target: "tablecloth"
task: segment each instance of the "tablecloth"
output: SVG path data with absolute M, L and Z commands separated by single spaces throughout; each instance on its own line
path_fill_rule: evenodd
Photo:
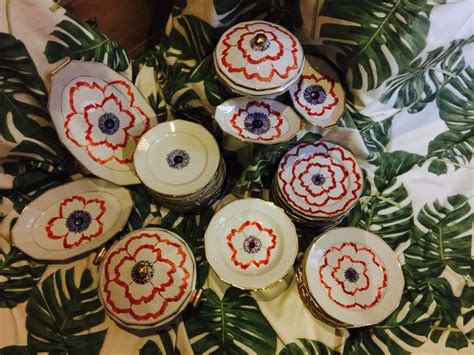
M 301 0 L 176 0 L 163 37 L 157 46 L 131 62 L 120 45 L 48 0 L 0 0 L 0 354 L 20 354 L 44 352 L 80 354 L 155 353 L 278 354 L 445 353 L 460 351 L 473 354 L 473 297 L 472 264 L 474 106 L 473 1 L 413 0 Z M 35 261 L 10 244 L 10 230 L 24 207 L 41 193 L 86 174 L 58 140 L 47 109 L 49 73 L 66 58 L 100 61 L 134 81 L 156 112 L 160 122 L 178 118 L 200 122 L 218 138 L 228 169 L 225 198 L 214 207 L 197 214 L 183 215 L 160 208 L 141 185 L 130 186 L 135 205 L 125 228 L 115 239 L 144 226 L 158 225 L 174 230 L 188 242 L 198 262 L 198 285 L 205 287 L 199 309 L 189 310 L 167 329 L 142 333 L 127 332 L 107 317 L 97 294 L 97 266 L 93 265 L 94 252 L 64 264 Z M 294 280 L 286 279 L 288 287 L 275 297 L 228 287 L 214 275 L 205 259 L 203 233 L 216 208 L 239 195 L 267 198 L 272 176 L 282 154 L 299 141 L 312 141 L 323 138 L 352 150 L 364 171 L 365 189 L 358 205 L 341 223 L 378 233 L 394 250 L 402 265 L 406 286 L 399 307 L 383 323 L 359 329 L 336 330 L 313 318 L 300 302 Z M 307 125 L 291 142 L 270 146 L 237 144 L 220 132 L 211 115 L 215 106 L 233 95 L 217 82 L 211 54 L 221 33 L 235 23 L 260 18 L 281 24 L 296 33 L 307 50 L 329 60 L 342 76 L 347 96 L 346 110 L 336 129 L 321 132 Z M 316 236 L 299 235 L 300 251 Z

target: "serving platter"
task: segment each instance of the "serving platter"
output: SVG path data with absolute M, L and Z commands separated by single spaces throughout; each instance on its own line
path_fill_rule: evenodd
M 41 260 L 65 260 L 82 254 L 92 250 L 104 244 L 123 228 L 127 221 L 133 206 L 133 202 L 130 192 L 126 189 L 102 180 L 93 178 L 84 178 L 49 190 L 38 197 L 24 208 L 12 231 L 12 239 L 15 246 L 33 258 Z
M 134 85 L 130 81 L 102 63 L 72 60 L 51 75 L 51 91 L 49 97 L 48 107 L 59 138 L 72 154 L 88 171 L 101 178 L 120 185 L 128 185 L 140 183 L 133 169 L 133 154 L 140 137 L 149 129 L 157 123 L 156 114 Z

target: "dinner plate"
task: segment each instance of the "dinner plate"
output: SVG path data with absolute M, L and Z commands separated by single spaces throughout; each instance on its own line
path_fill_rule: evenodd
M 325 61 L 315 56 L 306 55 L 302 74 L 297 81 L 289 89 L 290 96 L 293 102 L 294 108 L 310 123 L 323 128 L 327 128 L 335 125 L 344 112 L 345 102 L 345 93 L 338 75 L 334 69 Z
M 347 212 L 358 200 L 363 190 L 363 177 L 362 172 L 357 162 L 350 152 L 335 144 L 323 141 L 311 143 L 305 143 L 297 145 L 286 153 L 280 162 L 277 173 L 277 183 L 280 191 L 286 201 L 303 215 L 317 218 L 334 217 Z
M 174 120 L 158 124 L 142 136 L 134 155 L 134 163 L 136 171 L 140 179 L 148 188 L 160 194 L 178 196 L 186 195 L 197 192 L 209 183 L 218 169 L 220 158 L 219 148 L 215 139 L 204 127 L 198 124 L 182 120 Z
M 226 282 L 238 288 L 254 290 L 264 289 L 273 285 L 279 281 L 290 271 L 295 260 L 298 249 L 298 242 L 295 227 L 284 211 L 273 204 L 259 199 L 243 199 L 231 202 L 219 210 L 212 218 L 205 233 L 205 251 L 208 262 L 219 277 Z
M 332 229 L 321 236 L 309 247 L 304 268 L 309 291 L 324 312 L 341 322 L 346 323 L 354 327 L 359 327 L 379 323 L 390 315 L 399 304 L 404 286 L 404 279 L 400 264 L 394 252 L 379 236 L 358 228 L 349 227 Z
M 41 195 L 25 207 L 12 230 L 12 237 L 14 245 L 33 258 L 43 260 L 65 260 L 87 252 L 104 244 L 123 228 L 131 212 L 133 202 L 130 192 L 126 189 L 99 179 L 91 178 L 84 178 L 49 190 Z
M 145 228 L 131 233 L 113 245 L 108 251 L 100 265 L 99 274 L 99 292 L 101 300 L 109 314 L 123 325 L 138 329 L 142 329 L 150 327 L 159 327 L 169 322 L 184 310 L 189 302 L 196 285 L 196 264 L 192 253 L 188 246 L 176 233 L 160 228 Z
M 245 141 L 262 144 L 274 144 L 287 141 L 293 137 L 301 128 L 302 122 L 297 114 L 289 107 L 275 100 L 240 97 L 228 100 L 216 107 L 215 118 L 222 130 L 236 138 Z
M 48 106 L 56 130 L 61 141 L 81 164 L 94 175 L 120 185 L 127 185 L 140 183 L 133 169 L 133 154 L 140 137 L 149 129 L 157 123 L 156 114 L 131 81 L 123 77 L 102 63 L 77 61 L 73 60 L 52 75 L 51 91 Z

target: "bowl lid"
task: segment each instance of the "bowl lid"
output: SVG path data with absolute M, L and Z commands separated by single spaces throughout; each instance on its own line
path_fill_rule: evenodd
M 310 293 L 322 309 L 333 318 L 356 327 L 379 323 L 391 314 L 399 304 L 404 286 L 404 279 L 400 264 L 394 252 L 379 236 L 358 228 L 349 227 L 332 229 L 321 236 L 308 249 L 304 265 L 304 272 Z
M 307 55 L 302 74 L 296 83 L 289 88 L 289 92 L 296 110 L 310 123 L 322 128 L 327 128 L 335 125 L 344 112 L 345 102 L 345 93 L 338 75 L 336 71 L 326 62 L 318 57 Z
M 99 179 L 84 178 L 49 190 L 45 192 L 24 208 L 12 231 L 12 237 L 14 245 L 33 258 L 43 260 L 66 260 L 94 249 L 105 243 L 123 228 L 131 212 L 133 202 L 130 192 L 126 189 Z
M 73 60 L 51 76 L 52 83 L 48 106 L 55 127 L 61 141 L 81 164 L 96 176 L 120 185 L 136 184 L 140 182 L 134 172 L 132 161 L 134 150 L 142 134 L 157 123 L 156 114 L 137 89 L 131 82 L 102 63 L 77 61 Z
M 222 35 L 215 49 L 215 59 L 217 70 L 237 86 L 258 91 L 261 90 L 276 89 L 298 76 L 304 61 L 303 51 L 301 45 L 296 37 L 282 26 L 260 20 L 240 23 L 232 27 Z
M 251 142 L 263 144 L 274 144 L 284 142 L 293 137 L 300 129 L 302 125 L 302 121 L 292 108 L 274 100 L 241 97 L 226 101 L 216 108 L 215 116 L 216 120 L 223 131 L 241 140 Z
M 134 164 L 137 174 L 142 182 L 150 189 L 161 194 L 168 195 L 181 196 L 197 192 L 211 182 L 217 171 L 220 159 L 220 153 L 218 145 L 214 137 L 202 125 L 182 120 L 173 120 L 159 124 L 144 134 L 141 139 L 134 154 Z
M 243 199 L 231 202 L 218 211 L 211 220 L 205 233 L 205 249 L 208 262 L 219 277 L 228 283 L 239 288 L 252 290 L 261 289 L 271 286 L 282 279 L 290 270 L 295 260 L 298 249 L 298 241 L 295 227 L 283 210 L 271 203 L 258 199 Z
M 160 228 L 145 228 L 130 233 L 112 246 L 105 256 L 100 266 L 99 275 L 99 295 L 108 313 L 125 325 L 158 327 L 167 323 L 179 314 L 187 305 L 195 288 L 196 280 L 196 267 L 193 255 L 186 243 L 176 233 Z
M 291 206 L 306 216 L 322 218 L 333 218 L 348 211 L 358 200 L 363 190 L 363 175 L 358 163 L 349 151 L 335 144 L 323 141 L 311 143 L 305 143 L 295 146 L 285 154 L 279 164 L 277 175 L 277 181 L 280 192 Z

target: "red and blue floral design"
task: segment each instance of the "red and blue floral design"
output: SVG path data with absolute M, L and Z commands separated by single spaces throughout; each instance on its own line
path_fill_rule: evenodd
M 293 95 L 293 99 L 296 105 L 297 105 L 305 111 L 308 116 L 323 116 L 328 111 L 334 108 L 338 104 L 339 100 L 335 92 L 335 81 L 325 76 L 318 76 L 314 74 L 309 75 L 302 75 L 297 84 L 297 88 Z

